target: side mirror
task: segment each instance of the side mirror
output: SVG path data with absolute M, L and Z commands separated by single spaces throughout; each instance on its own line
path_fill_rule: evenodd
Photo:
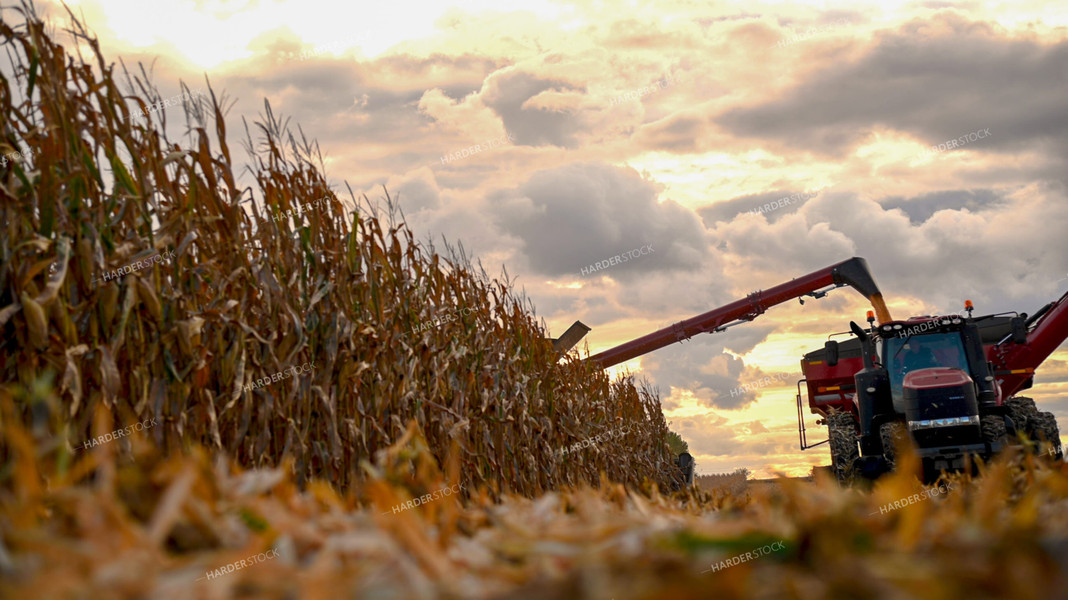
M 858 325 L 854 321 L 850 321 L 850 328 L 853 334 L 860 338 L 862 342 L 866 341 L 868 337 L 867 333 Z
M 867 333 L 858 325 L 854 321 L 850 321 L 850 328 L 851 330 L 861 342 L 863 362 L 865 368 L 874 368 L 874 361 L 872 356 L 873 352 L 871 346 L 871 339 Z
M 1026 344 L 1028 333 L 1024 318 L 1020 316 L 1016 316 L 1011 319 L 1011 333 L 1012 341 L 1017 344 Z
M 825 343 L 826 360 L 827 366 L 834 366 L 838 364 L 839 360 L 839 343 L 835 340 L 830 340 Z

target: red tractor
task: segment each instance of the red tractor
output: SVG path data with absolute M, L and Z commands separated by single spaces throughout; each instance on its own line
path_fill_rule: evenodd
M 1035 448 L 1040 441 L 1052 444 L 1050 454 L 1062 459 L 1059 430 L 1053 413 L 1039 411 L 1032 399 L 1014 395 L 1032 386 L 1035 368 L 1068 336 L 1068 293 L 1029 318 L 1026 314 L 972 316 L 973 306 L 969 300 L 963 313 L 937 317 L 925 316 L 903 321 L 889 321 L 874 325 L 874 316 L 869 313 L 869 329 L 850 323 L 853 337 L 845 342 L 828 341 L 824 349 L 807 354 L 801 363 L 806 378 L 799 382 L 798 405 L 802 448 L 806 448 L 800 386 L 806 384 L 810 411 L 823 415 L 828 426 L 833 470 L 839 481 L 850 482 L 858 473 L 872 478 L 895 467 L 895 447 L 910 436 L 922 461 L 925 480 L 936 480 L 940 471 L 965 469 L 970 454 L 988 459 L 1023 433 Z
M 858 473 L 872 478 L 894 468 L 896 443 L 910 435 L 923 460 L 925 480 L 935 478 L 940 471 L 964 468 L 970 454 L 987 458 L 1023 434 L 1033 442 L 1046 441 L 1054 445 L 1050 453 L 1061 459 L 1059 432 L 1052 413 L 1038 411 L 1032 399 L 1013 395 L 1032 386 L 1034 371 L 1068 335 L 1068 293 L 1029 317 L 1025 314 L 972 316 L 973 308 L 969 300 L 963 313 L 944 317 L 918 317 L 905 321 L 893 321 L 864 259 L 855 257 L 652 333 L 590 357 L 588 361 L 604 369 L 703 332 L 713 333 L 755 318 L 776 304 L 806 296 L 821 298 L 834 288 L 849 285 L 868 298 L 875 310 L 868 313 L 869 329 L 850 323 L 853 337 L 846 341 L 829 340 L 823 349 L 806 354 L 801 363 L 804 379 L 798 382 L 797 405 L 800 443 L 802 450 L 830 442 L 833 470 L 840 481 L 849 483 Z M 808 444 L 800 386 L 806 384 L 809 409 L 822 417 L 829 429 L 828 441 Z

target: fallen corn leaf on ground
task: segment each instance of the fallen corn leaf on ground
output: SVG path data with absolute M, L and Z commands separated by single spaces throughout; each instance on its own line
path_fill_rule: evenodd
M 49 485 L 37 490 L 27 482 L 20 502 L 5 495 L 0 516 L 0 593 L 11 598 L 678 598 L 1063 598 L 1068 591 L 1068 470 L 1032 456 L 1010 456 L 982 468 L 981 476 L 954 475 L 939 483 L 944 491 L 922 498 L 931 488 L 904 472 L 880 480 L 870 490 L 844 489 L 826 478 L 808 482 L 784 479 L 773 492 L 739 497 L 697 493 L 665 495 L 605 481 L 597 488 L 552 491 L 533 499 L 506 494 L 498 503 L 482 488 L 397 511 L 398 504 L 456 482 L 455 475 L 439 472 L 414 426 L 398 445 L 377 455 L 363 493 L 340 495 L 327 483 L 313 482 L 302 492 L 286 467 L 246 471 L 197 449 L 188 456 L 163 456 L 150 444 L 138 440 L 133 461 L 123 461 L 105 447 L 85 457 L 88 480 L 75 484 L 55 473 L 43 478 Z M 29 454 L 18 456 L 17 476 L 39 478 L 28 434 L 7 430 Z M 264 553 L 268 559 L 227 571 L 228 566 Z

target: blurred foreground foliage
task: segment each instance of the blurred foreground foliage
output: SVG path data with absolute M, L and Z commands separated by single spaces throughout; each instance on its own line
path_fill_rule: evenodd
M 869 490 L 844 489 L 823 473 L 813 481 L 786 479 L 734 493 L 662 495 L 654 489 L 634 490 L 614 482 L 547 492 L 534 499 L 508 493 L 496 499 L 484 488 L 405 509 L 405 502 L 459 483 L 459 450 L 451 452 L 442 470 L 414 423 L 394 445 L 378 454 L 359 493 L 340 493 L 328 483 L 314 481 L 302 490 L 286 467 L 247 470 L 197 449 L 184 456 L 168 456 L 146 439 L 133 438 L 133 460 L 118 460 L 116 444 L 105 444 L 65 475 L 38 457 L 31 433 L 12 419 L 7 403 L 4 434 L 14 451 L 15 490 L 0 497 L 0 598 L 94 597 L 121 598 L 494 598 L 688 599 L 723 598 L 801 599 L 914 599 L 1004 598 L 1046 600 L 1068 596 L 1068 468 L 1031 455 L 1008 455 L 980 468 L 978 476 L 952 475 L 938 483 L 946 491 L 933 494 L 908 471 L 917 464 L 913 454 L 901 459 L 906 470 L 879 480 Z M 278 557 L 213 578 L 206 575 L 269 550 Z M 758 547 L 774 549 L 756 557 Z

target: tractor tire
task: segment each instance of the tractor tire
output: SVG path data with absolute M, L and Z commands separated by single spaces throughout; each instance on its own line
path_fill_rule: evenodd
M 1030 446 L 1036 453 L 1041 452 L 1041 444 L 1044 440 L 1054 446 L 1050 452 L 1058 461 L 1063 458 L 1058 425 L 1052 413 L 1039 411 L 1033 399 L 1026 397 L 1014 397 L 1007 399 L 1006 404 L 1010 410 L 1010 416 L 1016 425 L 1018 431 L 1025 433 L 1031 442 Z
M 1018 432 L 1023 432 L 1029 435 L 1031 430 L 1030 421 L 1037 416 L 1038 412 L 1037 407 L 1033 399 L 1026 397 L 1010 397 L 1005 403 L 1008 407 L 1010 412 L 1010 416 Z
M 896 471 L 896 456 L 900 447 L 907 442 L 909 435 L 904 423 L 900 421 L 893 421 L 881 425 L 879 431 L 883 450 L 883 454 L 887 467 L 891 471 Z
M 855 423 L 852 414 L 848 412 L 835 412 L 826 417 L 829 431 L 829 443 L 832 461 L 832 470 L 839 484 L 847 486 L 853 483 L 855 475 L 855 464 L 859 457 Z
M 999 415 L 986 415 L 981 418 L 981 427 L 983 440 L 987 445 L 988 451 L 991 456 L 997 451 L 1004 448 L 1008 445 L 1009 439 L 1005 422 L 1003 418 Z
M 1035 417 L 1032 418 L 1033 426 L 1032 439 L 1044 441 L 1050 444 L 1052 447 L 1046 452 L 1058 461 L 1063 459 L 1063 451 L 1061 444 L 1059 430 L 1055 417 L 1051 412 L 1037 412 Z

